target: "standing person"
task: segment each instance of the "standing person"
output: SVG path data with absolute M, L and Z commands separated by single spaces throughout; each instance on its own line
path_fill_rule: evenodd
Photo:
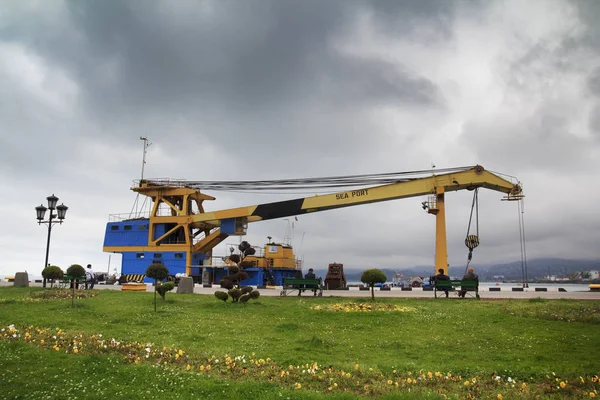
M 470 267 L 467 272 L 463 277 L 462 280 L 467 281 L 478 281 L 478 275 L 474 273 L 474 268 Z M 467 291 L 465 288 L 461 288 L 461 291 L 459 295 L 462 298 L 464 298 Z
M 440 280 L 446 280 L 446 281 L 450 280 L 449 276 L 444 274 L 444 270 L 445 269 L 442 268 L 438 269 L 438 273 L 435 277 L 436 282 L 437 281 Z M 449 296 L 449 292 L 448 288 L 444 288 L 443 290 L 445 293 L 447 299 Z
M 95 278 L 94 272 L 90 263 L 87 266 L 86 275 L 86 279 L 85 288 L 88 289 L 88 281 L 90 284 L 89 290 L 94 288 Z

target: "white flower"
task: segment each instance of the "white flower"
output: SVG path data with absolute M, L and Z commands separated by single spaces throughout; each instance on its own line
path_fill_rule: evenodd
M 501 380 L 501 376 L 496 376 L 495 379 L 497 380 Z

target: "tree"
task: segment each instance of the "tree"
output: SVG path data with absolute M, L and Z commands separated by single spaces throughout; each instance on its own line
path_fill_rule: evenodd
M 228 292 L 220 291 L 216 291 L 214 294 L 217 299 L 227 302 L 228 298 L 231 297 L 233 303 L 245 303 L 251 298 L 256 299 L 260 296 L 260 292 L 249 286 L 241 287 L 241 282 L 248 278 L 248 273 L 242 270 L 246 267 L 251 265 L 244 264 L 243 258 L 249 255 L 255 255 L 255 250 L 248 242 L 244 241 L 238 247 L 242 255 L 231 254 L 229 258 L 236 265 L 230 265 L 228 268 L 229 275 L 225 276 L 220 282 L 222 288 L 228 289 Z
M 374 285 L 377 283 L 384 283 L 387 279 L 386 275 L 382 271 L 378 269 L 369 269 L 364 271 L 361 277 L 361 282 L 369 285 L 371 289 L 372 301 L 374 301 Z
M 146 276 L 155 280 L 154 289 L 154 308 L 156 313 L 156 296 L 158 284 L 159 281 L 163 281 L 165 279 L 169 276 L 169 272 L 166 266 L 159 262 L 155 262 L 148 267 L 146 271 Z M 164 293 L 160 296 L 164 298 Z
M 54 281 L 58 279 L 62 279 L 64 275 L 64 273 L 60 267 L 56 266 L 48 266 L 42 271 L 42 275 L 44 279 L 52 281 L 51 282 L 51 287 L 53 287 L 53 285 Z
M 66 271 L 66 275 L 72 279 L 71 283 L 71 287 L 74 289 L 78 289 L 78 282 L 77 278 L 85 278 L 85 270 L 81 265 L 77 264 L 72 264 Z

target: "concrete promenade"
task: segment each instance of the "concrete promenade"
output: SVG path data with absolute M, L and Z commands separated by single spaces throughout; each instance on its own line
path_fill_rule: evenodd
M 531 288 L 523 288 L 523 291 L 514 291 L 503 288 L 499 291 L 490 291 L 486 288 L 479 291 L 479 294 L 482 300 L 517 299 L 529 299 L 533 298 L 556 299 L 600 300 L 600 291 L 559 291 L 558 287 L 548 287 L 546 291 L 541 291 Z M 391 290 L 380 290 L 376 288 L 376 292 L 375 296 L 381 298 L 387 297 L 392 298 L 427 298 L 434 299 L 434 292 L 417 288 L 409 291 L 398 288 L 391 288 Z M 349 290 L 323 290 L 323 297 L 336 297 L 369 298 L 372 292 L 365 290 L 360 290 L 357 288 L 349 288 Z M 225 290 L 217 287 L 205 288 L 195 284 L 194 293 L 211 295 L 218 290 Z M 273 289 L 259 289 L 261 296 L 280 297 L 281 293 L 281 287 L 277 287 Z M 97 284 L 94 289 L 103 290 L 121 290 L 123 286 L 117 285 L 111 285 Z M 443 292 L 438 292 L 439 301 L 457 300 L 459 297 L 455 294 L 451 293 L 449 299 L 446 299 Z M 1 281 L 0 287 L 9 287 L 14 286 L 12 282 Z M 314 298 L 312 292 L 306 291 L 301 295 L 305 298 Z M 146 284 L 146 292 L 152 292 L 153 288 L 152 284 Z M 297 297 L 297 291 L 288 293 L 288 297 Z M 30 287 L 41 287 L 41 283 L 30 283 Z M 173 289 L 174 294 L 177 289 Z M 469 300 L 468 296 L 465 300 Z

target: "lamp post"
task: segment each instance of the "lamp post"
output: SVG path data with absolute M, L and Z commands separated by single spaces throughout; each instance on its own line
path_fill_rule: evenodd
M 47 208 L 43 205 L 36 207 L 37 219 L 39 225 L 44 224 L 48 224 L 48 230 L 45 261 L 44 268 L 48 266 L 49 249 L 50 245 L 51 231 L 54 224 L 63 224 L 68 207 L 63 204 L 58 206 L 56 205 L 59 199 L 53 195 L 47 197 L 48 206 Z M 45 214 L 49 208 L 50 212 L 48 220 L 44 220 Z M 43 287 L 46 288 L 46 279 L 44 276 L 43 281 Z M 58 214 L 53 214 L 55 209 Z

